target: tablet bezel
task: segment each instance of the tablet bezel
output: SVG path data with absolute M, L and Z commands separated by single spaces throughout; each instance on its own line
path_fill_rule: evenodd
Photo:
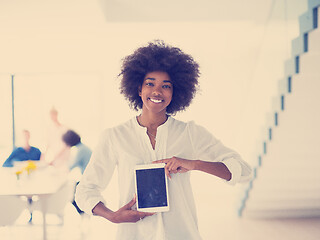
M 164 163 L 157 163 L 153 164 L 150 164 L 136 165 L 134 169 L 134 177 L 135 185 L 136 201 L 137 211 L 148 212 L 164 212 L 169 211 L 169 201 L 168 186 L 168 182 L 167 177 L 164 170 L 164 173 L 166 193 L 167 206 L 153 207 L 143 208 L 139 208 L 139 198 L 137 188 L 137 176 L 136 171 L 139 170 L 157 169 L 162 168 L 164 169 L 165 165 Z

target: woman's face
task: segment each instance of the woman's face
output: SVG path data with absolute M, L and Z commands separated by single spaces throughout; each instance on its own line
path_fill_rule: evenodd
M 141 97 L 143 104 L 143 111 L 149 111 L 155 113 L 166 113 L 166 108 L 170 103 L 172 99 L 173 89 L 172 83 L 169 75 L 166 72 L 157 71 L 151 72 L 146 75 L 143 82 L 141 89 L 139 92 L 139 96 Z

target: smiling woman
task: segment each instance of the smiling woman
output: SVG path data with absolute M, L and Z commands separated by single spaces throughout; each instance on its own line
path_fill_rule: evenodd
M 80 182 L 77 188 L 76 201 L 82 210 L 88 213 L 100 216 L 114 223 L 120 223 L 118 232 L 117 239 L 165 239 L 169 240 L 180 239 L 196 240 L 201 239 L 198 229 L 195 204 L 191 187 L 190 176 L 191 170 L 209 174 L 233 185 L 240 181 L 244 181 L 250 178 L 251 168 L 236 152 L 226 147 L 204 128 L 192 122 L 184 122 L 174 119 L 172 115 L 188 107 L 196 91 L 199 74 L 199 67 L 192 57 L 186 54 L 179 49 L 168 45 L 160 41 L 150 42 L 146 47 L 141 47 L 124 59 L 121 71 L 121 91 L 134 109 L 142 111 L 139 115 L 122 124 L 104 131 Z M 165 172 L 167 177 L 172 180 L 168 183 L 170 199 L 170 211 L 161 213 L 153 213 L 135 210 L 136 200 L 134 194 L 135 188 L 132 180 L 136 166 L 151 163 L 165 163 Z M 108 184 L 117 166 L 118 171 L 120 199 L 120 208 L 115 211 L 111 210 L 102 196 L 102 192 Z

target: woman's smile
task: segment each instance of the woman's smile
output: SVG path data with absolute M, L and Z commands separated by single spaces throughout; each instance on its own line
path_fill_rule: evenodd
M 150 101 L 156 104 L 164 102 L 164 100 L 163 99 L 149 98 L 148 98 Z

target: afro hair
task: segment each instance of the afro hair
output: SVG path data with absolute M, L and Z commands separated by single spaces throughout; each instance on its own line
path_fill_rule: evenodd
M 121 71 L 119 75 L 121 77 L 120 91 L 129 102 L 131 107 L 135 110 L 142 109 L 143 103 L 139 95 L 139 91 L 143 83 L 145 75 L 151 72 L 158 71 L 166 72 L 169 75 L 173 85 L 173 94 L 171 103 L 168 106 L 166 110 L 168 114 L 174 114 L 177 112 L 185 110 L 190 104 L 196 93 L 198 86 L 198 79 L 200 75 L 199 66 L 190 55 L 186 54 L 179 48 L 170 46 L 159 40 L 151 42 L 146 46 L 136 49 L 133 54 L 127 56 L 123 59 Z

